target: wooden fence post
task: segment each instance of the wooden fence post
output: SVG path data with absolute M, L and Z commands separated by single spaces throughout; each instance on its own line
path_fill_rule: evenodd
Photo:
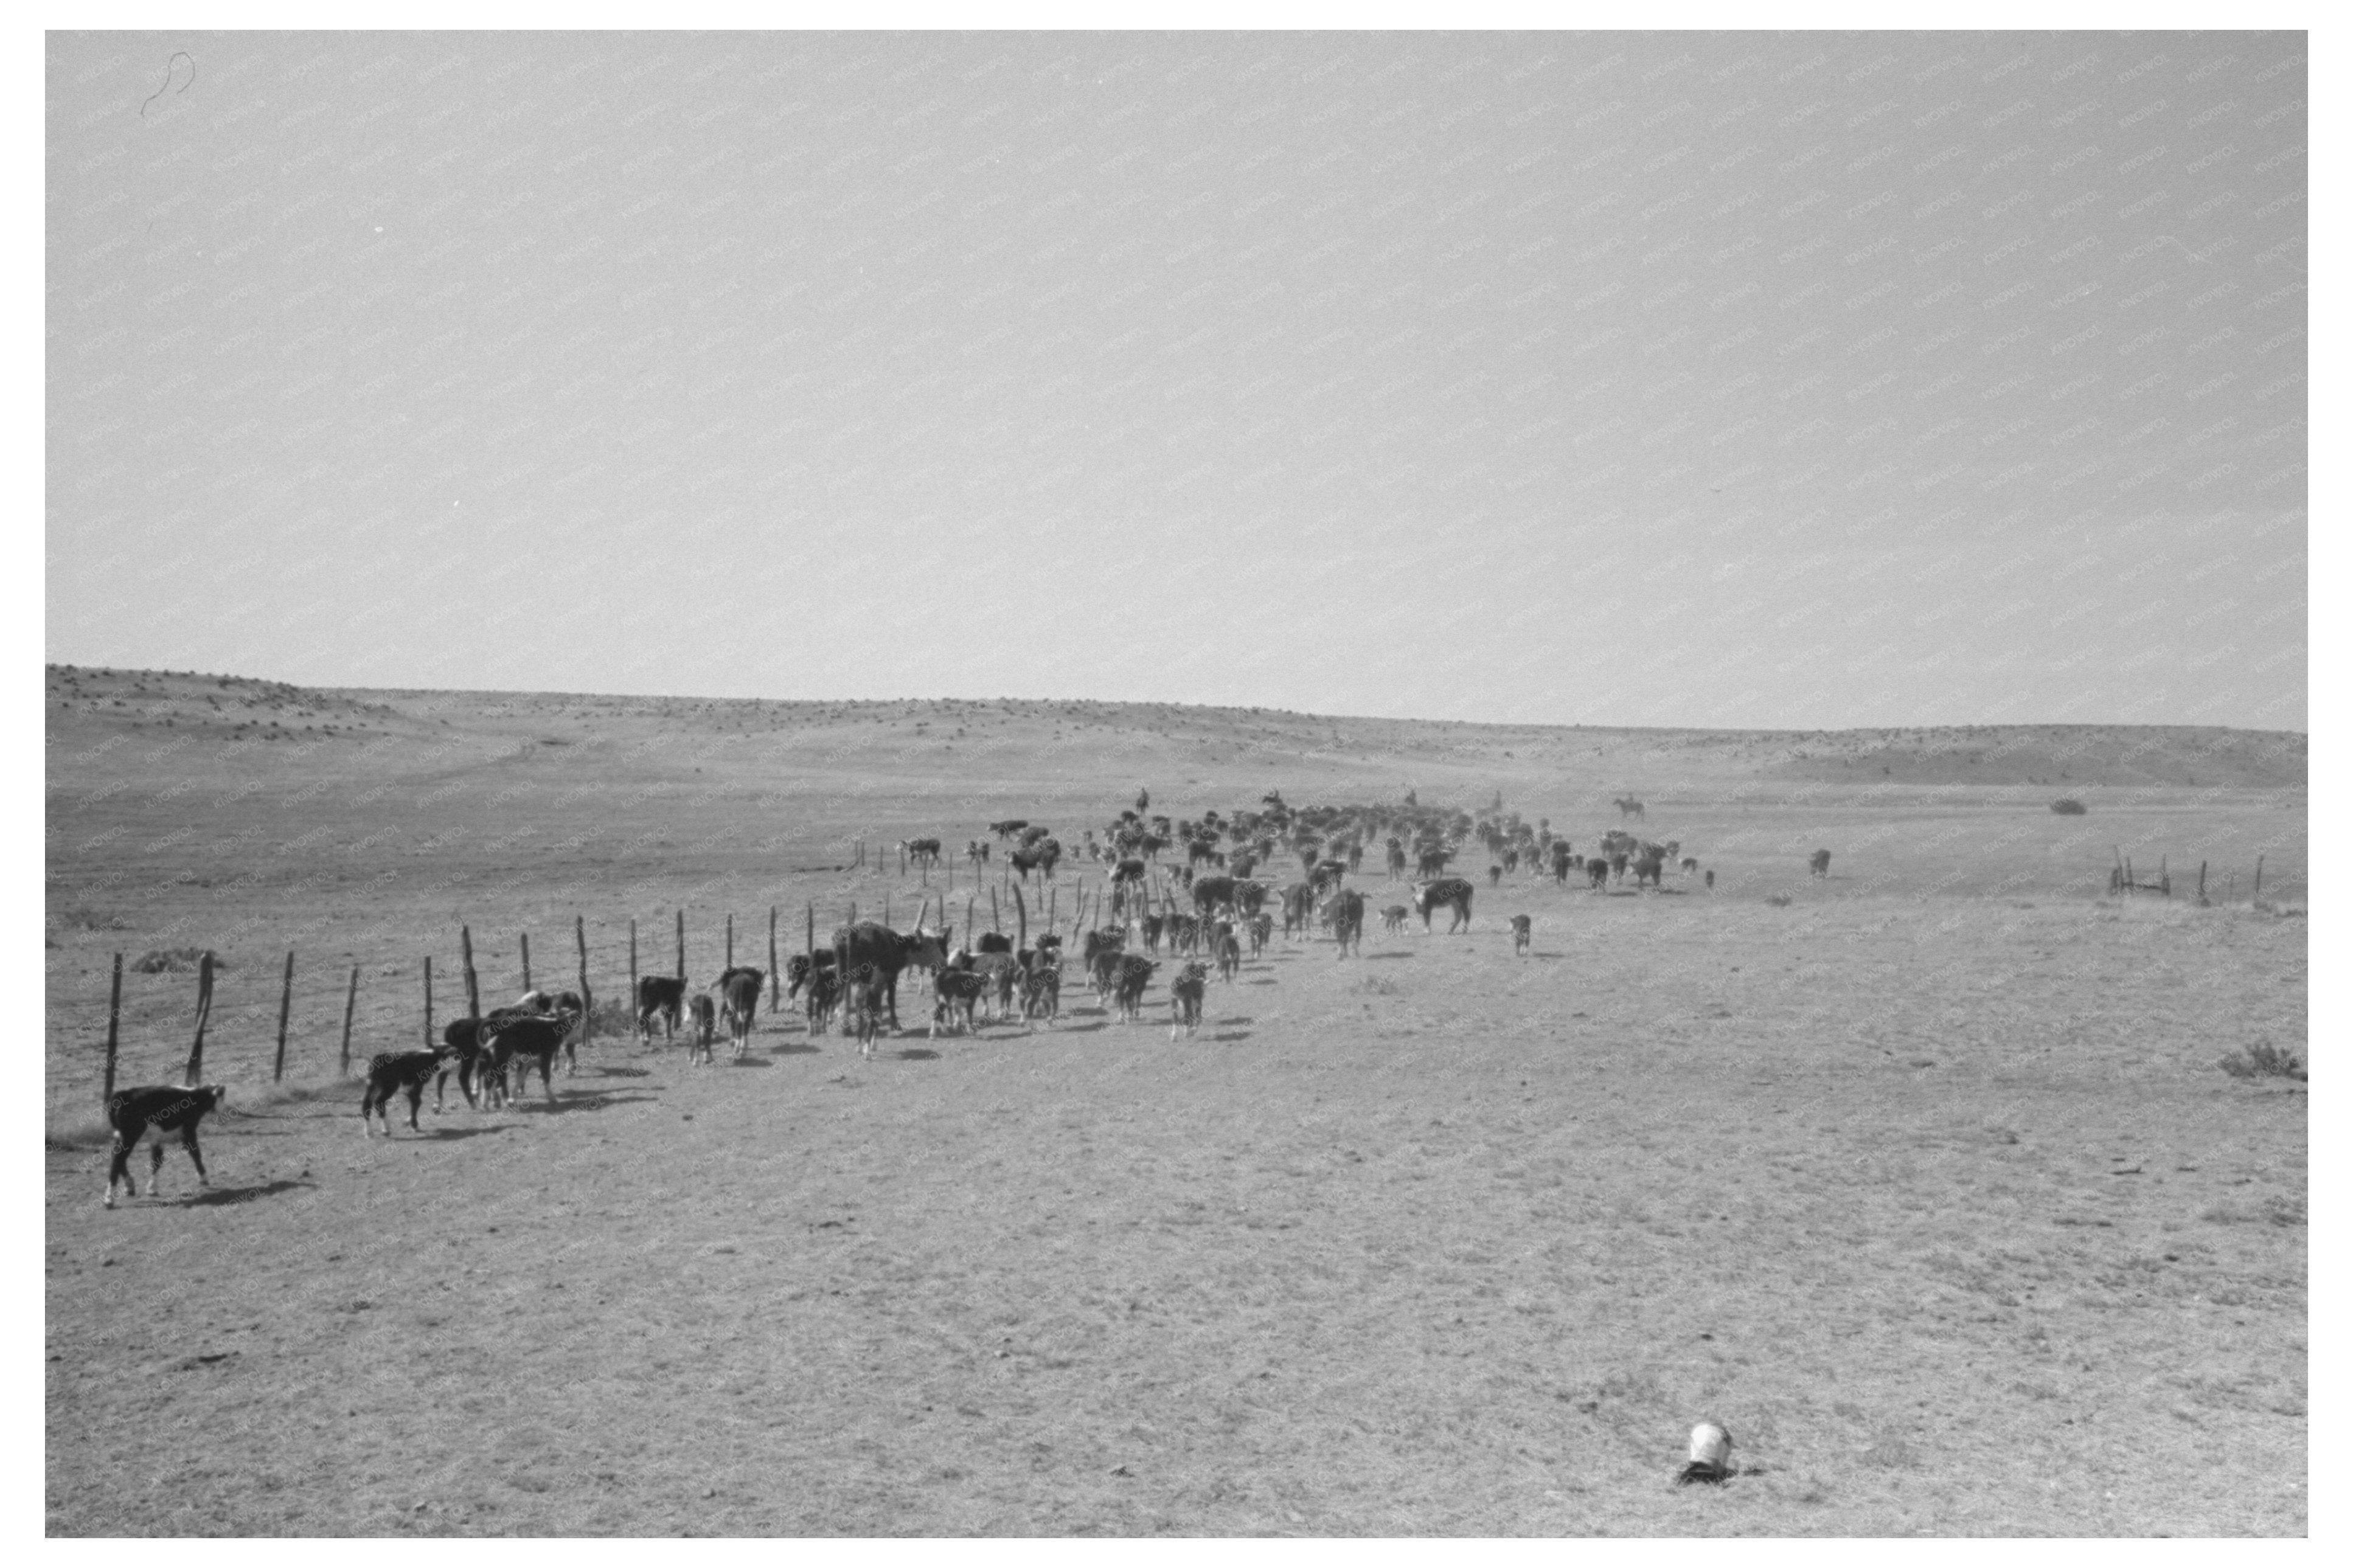
M 676 945 L 677 978 L 682 983 L 686 980 L 687 974 L 684 915 L 682 908 L 676 911 Z
M 360 970 L 357 964 L 352 970 L 349 983 L 340 1055 L 339 1075 L 344 1077 L 349 1076 L 351 1041 Z
M 991 928 L 993 933 L 1000 931 L 1000 918 L 999 906 L 996 889 L 991 887 Z
M 290 950 L 284 968 L 281 994 L 281 1002 L 273 1068 L 273 1082 L 281 1081 L 290 1007 L 290 996 L 295 954 Z
M 435 1044 L 433 1022 L 432 973 L 430 954 L 424 958 L 423 972 L 424 1001 L 424 1048 L 432 1049 Z
M 528 933 L 524 932 L 519 935 L 522 984 L 523 990 L 526 994 L 533 989 L 532 975 Z
M 1027 933 L 1026 903 L 1019 887 L 1016 886 L 1012 890 L 1017 910 L 1018 928 L 1017 951 L 1026 950 L 1028 946 Z
M 200 1085 L 205 1032 L 213 998 L 214 956 L 208 949 L 200 959 L 199 989 L 196 1022 L 193 1044 L 184 1074 L 184 1083 L 189 1086 Z
M 778 914 L 777 908 L 772 905 L 770 912 L 768 946 L 769 952 L 769 1010 L 771 1014 L 777 1009 L 780 994 L 780 982 L 778 973 L 777 923 Z
M 813 960 L 814 951 L 814 900 L 807 902 L 805 910 L 805 954 Z
M 2201 860 L 2199 873 L 2198 896 L 2200 905 L 2206 904 L 2206 887 L 2207 861 Z
M 479 1025 L 480 1017 L 478 980 L 470 941 L 470 927 L 461 924 L 461 963 L 470 1018 Z
M 886 929 L 891 928 L 891 904 L 890 894 L 886 887 L 884 897 L 882 922 Z
M 2264 859 L 2263 855 L 2259 855 L 2258 862 L 2254 874 L 2253 898 L 2260 900 L 2262 878 Z
M 725 916 L 724 957 L 723 970 L 734 968 L 733 956 L 733 916 L 731 911 Z
M 585 917 L 575 913 L 575 942 L 577 954 L 582 1013 L 581 1043 L 585 1047 L 593 1037 L 593 994 L 589 988 L 587 952 L 585 934 Z
M 122 954 L 118 952 L 113 956 L 112 977 L 107 1037 L 101 1105 L 111 1100 L 113 1093 L 117 1068 L 120 1006 L 122 969 Z
M 629 922 L 628 961 L 629 988 L 626 1005 L 634 1015 L 639 1006 L 638 996 L 639 992 L 638 970 L 638 952 L 637 921 L 633 917 Z

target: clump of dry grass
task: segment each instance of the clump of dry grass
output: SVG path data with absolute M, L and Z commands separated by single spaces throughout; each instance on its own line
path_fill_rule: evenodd
M 120 916 L 107 915 L 85 907 L 79 907 L 56 911 L 51 919 L 58 928 L 95 931 L 121 931 L 130 929 L 129 922 Z
M 2063 797 L 2053 802 L 2050 808 L 2055 815 L 2069 816 L 2081 816 L 2087 815 L 2087 808 L 2081 801 L 2071 797 Z
M 2218 1065 L 2233 1078 L 2249 1079 L 2281 1077 L 2308 1082 L 2306 1067 L 2294 1052 L 2275 1047 L 2265 1041 L 2259 1041 L 2221 1059 Z
M 1787 894 L 1777 894 L 1767 897 L 1766 902 L 1770 906 L 1776 908 L 1785 908 L 1789 906 L 1792 901 L 1791 896 Z

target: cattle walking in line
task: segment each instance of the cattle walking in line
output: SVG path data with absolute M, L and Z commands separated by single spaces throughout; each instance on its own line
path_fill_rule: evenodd
M 746 966 L 734 966 L 724 971 L 719 980 L 722 1013 L 731 1037 L 733 1060 L 742 1061 L 748 1054 L 761 992 L 767 976 L 763 969 Z
M 382 1114 L 388 1138 L 393 1135 L 389 1107 L 394 1095 L 405 1092 L 409 1105 L 408 1121 L 413 1131 L 421 1131 L 417 1121 L 424 1085 L 454 1060 L 455 1052 L 446 1046 L 438 1049 L 378 1053 L 369 1059 L 361 1110 L 364 1136 L 372 1136 L 372 1117 Z
M 1409 911 L 1405 905 L 1390 905 L 1382 910 L 1384 934 L 1395 934 L 1402 932 Z
M 670 1041 L 681 1024 L 687 985 L 683 979 L 670 976 L 643 975 L 638 980 L 637 1017 L 638 1035 L 641 1045 L 650 1044 L 650 1024 L 657 1014 L 662 1018 L 666 1044 Z
M 1827 879 L 1831 860 L 1831 852 L 1827 849 L 1817 849 L 1810 858 L 1810 869 L 1811 876 Z
M 1360 955 L 1366 901 L 1362 893 L 1350 889 L 1343 889 L 1335 895 L 1332 910 L 1334 931 L 1338 944 L 1338 957 L 1347 957 L 1352 948 Z
M 1515 956 L 1524 955 L 1529 951 L 1532 933 L 1532 920 L 1527 914 L 1514 914 L 1510 920 Z
M 715 1008 L 712 998 L 706 994 L 696 994 L 688 1002 L 688 1014 L 691 1021 L 689 1066 L 716 1061 L 712 1048 L 715 1034 Z
M 1172 1026 L 1170 1038 L 1175 1041 L 1180 1030 L 1188 1038 L 1194 1035 L 1201 1019 L 1207 973 L 1202 963 L 1194 962 L 1186 963 L 1171 984 Z
M 112 1208 L 118 1179 L 133 1198 L 138 1194 L 127 1163 L 142 1135 L 152 1128 L 157 1136 L 150 1147 L 151 1171 L 150 1197 L 157 1195 L 164 1154 L 163 1133 L 175 1131 L 196 1170 L 199 1186 L 210 1185 L 196 1135 L 201 1118 L 220 1106 L 228 1091 L 226 1085 L 199 1086 L 138 1086 L 117 1090 L 106 1102 L 106 1116 L 112 1133 L 110 1172 L 104 1207 Z
M 1461 878 L 1448 878 L 1424 883 L 1414 892 L 1413 908 L 1423 921 L 1426 931 L 1430 930 L 1433 910 L 1443 905 L 1451 910 L 1450 934 L 1467 928 L 1470 924 L 1473 886 Z
M 1123 1022 L 1139 1022 L 1143 995 L 1157 966 L 1152 961 L 1134 955 L 1123 955 L 1119 958 L 1113 989 L 1113 1005 Z

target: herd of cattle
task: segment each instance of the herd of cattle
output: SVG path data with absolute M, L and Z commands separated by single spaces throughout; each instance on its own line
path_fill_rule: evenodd
M 1108 920 L 1077 935 L 1084 981 L 1123 1022 L 1138 1022 L 1162 953 L 1183 962 L 1169 984 L 1172 1039 L 1198 1031 L 1211 969 L 1227 984 L 1273 939 L 1277 908 L 1283 939 L 1329 932 L 1342 959 L 1360 951 L 1368 900 L 1345 880 L 1361 866 L 1367 839 L 1385 836 L 1388 878 L 1416 881 L 1408 902 L 1380 910 L 1387 933 L 1447 910 L 1450 933 L 1469 929 L 1475 885 L 1445 870 L 1469 838 L 1489 847 L 1491 888 L 1525 866 L 1562 884 L 1579 872 L 1596 892 L 1632 873 L 1636 889 L 1660 888 L 1670 866 L 1685 876 L 1700 868 L 1675 840 L 1654 844 L 1612 829 L 1591 856 L 1496 807 L 1478 816 L 1419 807 L 1409 794 L 1403 808 L 1312 807 L 1294 813 L 1271 792 L 1261 811 L 1183 823 L 1146 816 L 1148 794 L 1082 848 L 1089 860 L 1108 865 Z M 911 967 L 931 976 L 933 1037 L 1020 1018 L 1031 1030 L 1060 1016 L 1063 939 L 1050 930 L 1029 943 L 1025 912 L 1019 940 L 991 931 L 957 945 L 946 922 L 930 928 L 928 897 L 910 932 L 860 921 L 834 931 L 831 944 L 789 959 L 785 995 L 801 1001 L 809 1032 L 854 1034 L 867 1059 L 884 1027 L 899 1032 L 898 980 Z M 453 1075 L 469 1107 L 504 1106 L 536 1070 L 549 1101 L 556 1055 L 574 1071 L 588 1014 L 579 994 L 533 990 L 512 1005 L 451 1021 L 434 1049 L 379 1053 L 370 1060 L 360 1109 L 364 1134 L 380 1116 L 390 1138 L 394 1099 L 404 1096 L 414 1131 L 427 1082 L 440 1110 Z M 713 1063 L 716 1029 L 725 1026 L 735 1060 L 746 1057 L 766 972 L 731 965 L 708 993 L 691 994 L 683 977 L 641 976 L 633 1003 L 639 1043 L 689 1034 L 690 1065 Z M 118 1181 L 136 1196 L 128 1160 L 151 1128 L 151 1192 L 164 1158 L 163 1134 L 175 1131 L 206 1184 L 196 1126 L 227 1091 L 213 1085 L 124 1089 L 107 1101 L 113 1144 L 105 1205 L 111 1208 Z M 1007 860 L 1014 876 L 1052 871 L 1063 850 L 1048 830 L 1016 818 L 990 825 L 996 838 L 1018 842 Z M 1285 847 L 1300 858 L 1303 879 L 1278 889 L 1250 876 Z M 902 841 L 912 862 L 928 868 L 942 853 L 938 838 Z M 1515 954 L 1528 952 L 1533 921 L 1524 913 L 1510 918 Z M 989 844 L 975 839 L 966 849 L 976 868 L 989 860 Z M 1181 845 L 1186 862 L 1160 868 L 1156 857 Z M 1812 876 L 1828 876 L 1828 849 L 1809 858 Z M 1641 816 L 1641 802 L 1620 799 L 1620 815 Z

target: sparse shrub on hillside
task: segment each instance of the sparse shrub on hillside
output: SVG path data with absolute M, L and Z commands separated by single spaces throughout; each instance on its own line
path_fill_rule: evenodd
M 2071 797 L 2055 800 L 2052 805 L 2051 809 L 2054 814 L 2065 816 L 2082 816 L 2087 814 L 2087 809 L 2083 803 Z
M 1770 907 L 1782 908 L 1788 907 L 1792 901 L 1791 896 L 1785 894 L 1769 895 L 1766 900 Z
M 130 965 L 135 972 L 145 973 L 194 973 L 199 970 L 206 951 L 193 946 L 167 950 L 151 950 Z M 216 972 L 230 967 L 216 955 L 214 962 Z
M 2251 1079 L 2277 1076 L 2308 1082 L 2307 1068 L 2295 1054 L 2264 1042 L 2257 1042 L 2221 1059 L 2219 1066 L 2233 1078 Z
M 54 917 L 55 923 L 60 928 L 97 931 L 121 931 L 130 929 L 129 923 L 119 916 L 106 915 L 83 907 L 58 911 Z

